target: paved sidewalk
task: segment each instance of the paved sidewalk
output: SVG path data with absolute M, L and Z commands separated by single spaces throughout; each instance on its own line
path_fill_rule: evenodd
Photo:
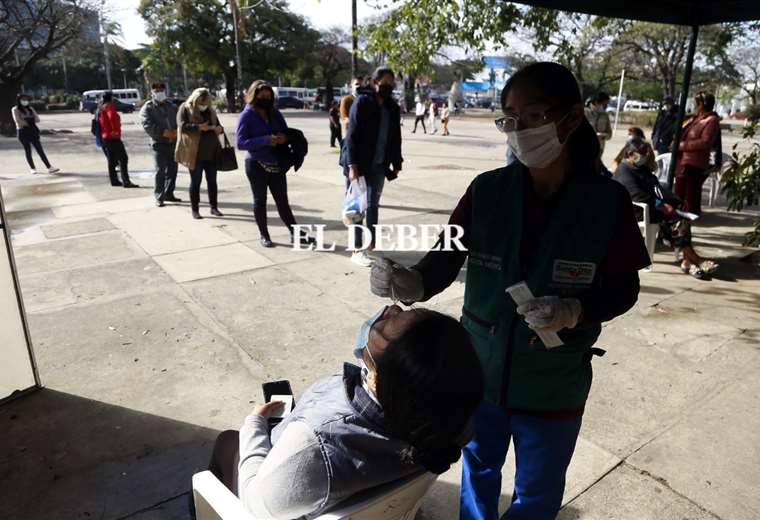
M 250 188 L 242 171 L 219 173 L 221 218 L 213 218 L 202 205 L 203 221 L 192 221 L 187 202 L 156 208 L 152 200 L 151 156 L 135 115 L 123 117 L 133 179 L 145 188 L 129 191 L 108 186 L 103 154 L 92 146 L 87 115 L 72 114 L 43 117 L 43 126 L 74 130 L 44 139 L 47 152 L 62 174 L 29 176 L 16 140 L 0 138 L 0 181 L 14 234 L 13 243 L 37 359 L 45 389 L 0 408 L 0 519 L 186 519 L 190 475 L 207 464 L 213 439 L 222 429 L 237 428 L 261 397 L 261 382 L 289 378 L 297 394 L 350 359 L 356 328 L 384 302 L 368 292 L 368 271 L 349 263 L 345 230 L 339 219 L 343 179 L 337 167 L 337 151 L 329 149 L 327 118 L 286 112 L 290 125 L 305 130 L 311 149 L 303 170 L 288 176 L 290 199 L 299 223 L 325 225 L 325 237 L 338 243 L 336 252 L 295 252 L 287 246 L 287 233 L 270 202 L 269 220 L 276 249 L 261 249 L 252 216 Z M 760 519 L 760 417 L 756 410 L 760 387 L 760 269 L 740 240 L 754 216 L 710 209 L 694 230 L 697 248 L 723 265 L 718 278 L 701 282 L 680 273 L 667 250 L 656 253 L 654 271 L 643 274 L 640 301 L 631 312 L 606 325 L 599 343 L 608 353 L 594 361 L 595 380 L 570 472 L 561 519 L 688 520 L 697 519 Z M 506 145 L 489 120 L 453 120 L 450 137 L 404 133 L 405 168 L 398 180 L 385 185 L 380 223 L 443 223 L 475 174 L 503 165 Z M 441 476 L 418 518 L 442 520 L 457 518 L 459 469 Z M 462 307 L 462 278 L 426 305 L 457 316 Z M 509 504 L 513 459 L 504 470 L 503 505 Z M 188 174 L 181 166 L 177 194 L 187 201 Z M 613 156 L 625 139 L 622 131 L 607 151 Z M 388 255 L 406 263 L 421 255 L 406 253 Z M 222 121 L 232 130 L 235 118 L 225 114 Z

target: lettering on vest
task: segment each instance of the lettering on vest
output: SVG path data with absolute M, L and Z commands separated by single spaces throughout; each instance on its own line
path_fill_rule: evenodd
M 578 262 L 556 259 L 554 259 L 552 279 L 555 286 L 569 285 L 573 286 L 584 285 L 589 285 L 593 282 L 597 267 L 595 263 L 587 262 Z
M 472 251 L 469 254 L 468 264 L 472 266 L 477 266 L 492 270 L 501 271 L 502 267 L 502 258 L 498 256 Z

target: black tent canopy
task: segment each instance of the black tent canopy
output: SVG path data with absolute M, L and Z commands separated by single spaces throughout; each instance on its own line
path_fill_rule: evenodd
M 760 1 L 756 0 L 641 0 L 631 1 L 609 0 L 518 0 L 517 3 L 608 17 L 687 26 L 698 26 L 729 22 L 736 22 L 760 19 Z
M 681 139 L 682 127 L 693 67 L 694 57 L 700 26 L 721 23 L 760 20 L 760 0 L 646 0 L 626 1 L 604 0 L 517 0 L 515 3 L 614 18 L 687 26 L 692 27 L 692 34 L 687 54 L 682 91 L 680 96 L 678 120 L 672 148 L 677 151 Z M 672 188 L 677 155 L 675 153 L 670 163 L 668 183 Z

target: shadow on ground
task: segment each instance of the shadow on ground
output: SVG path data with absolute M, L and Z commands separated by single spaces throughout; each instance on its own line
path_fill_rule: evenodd
M 85 519 L 155 518 L 170 519 L 190 518 L 187 506 L 192 474 L 206 467 L 217 431 L 49 389 L 43 389 L 0 407 L 0 436 L 3 440 L 0 450 L 0 488 L 8 492 L 0 503 L 0 518 L 19 520 L 44 519 Z

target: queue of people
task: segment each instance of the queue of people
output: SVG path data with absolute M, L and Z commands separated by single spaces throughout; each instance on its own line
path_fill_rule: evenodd
M 479 174 L 462 195 L 448 222 L 461 228 L 464 250 L 432 249 L 412 267 L 365 254 L 374 249 L 384 182 L 397 179 L 403 163 L 400 108 L 392 96 L 396 78 L 391 68 L 376 69 L 370 92 L 355 92 L 350 99 L 340 161 L 348 184 L 363 177 L 368 193 L 366 220 L 371 239 L 364 245 L 360 229 L 351 261 L 370 268 L 370 292 L 408 305 L 426 301 L 450 287 L 467 262 L 464 302 L 461 320 L 417 307 L 405 311 L 397 305 L 384 306 L 361 324 L 352 351 L 359 365 L 346 364 L 340 373 L 314 383 L 290 414 L 270 432 L 268 420 L 283 403 L 275 401 L 257 407 L 238 431 L 224 431 L 217 440 L 209 467 L 257 518 L 315 517 L 358 492 L 422 472 L 442 473 L 463 458 L 459 520 L 499 519 L 501 472 L 511 443 L 517 455 L 512 501 L 502 519 L 551 520 L 558 514 L 592 382 L 592 359 L 605 353 L 596 346 L 603 324 L 635 306 L 640 290 L 639 271 L 650 264 L 631 200 L 647 203 L 667 239 L 683 254 L 682 269 L 699 279 L 715 271 L 717 264 L 698 256 L 692 247 L 690 225 L 676 210 L 699 213 L 699 192 L 719 128 L 712 95 L 701 92 L 695 97 L 696 114 L 684 126 L 674 193 L 664 191 L 653 174 L 653 146 L 635 126 L 618 158 L 614 181 L 602 175 L 601 155 L 610 125 L 600 117 L 606 100 L 598 95 L 592 110 L 584 109 L 578 83 L 566 66 L 542 61 L 522 68 L 509 78 L 500 95 L 503 116 L 496 121 L 514 158 L 507 166 Z M 151 138 L 156 166 L 155 203 L 175 202 L 177 163 L 189 168 L 192 217 L 199 220 L 200 184 L 205 174 L 212 215 L 219 216 L 216 177 L 222 128 L 207 89 L 197 88 L 178 109 L 168 106 L 163 83 L 156 82 L 141 115 L 142 127 Z M 266 201 L 270 191 L 293 243 L 312 244 L 310 237 L 295 233 L 296 221 L 288 200 L 286 171 L 293 165 L 293 154 L 305 155 L 305 141 L 275 106 L 272 86 L 257 79 L 245 93 L 246 106 L 237 119 L 236 148 L 246 151 L 245 172 L 251 187 L 254 215 L 263 247 L 273 247 L 267 224 Z M 108 93 L 97 116 L 98 134 L 106 151 L 112 184 L 117 185 L 115 169 L 118 163 L 124 187 L 131 187 L 118 114 Z M 36 115 L 19 109 L 19 117 L 36 124 Z M 341 124 L 344 105 L 329 114 Z M 521 297 L 512 297 L 512 289 L 524 283 Z M 449 113 L 443 112 L 445 135 Z

